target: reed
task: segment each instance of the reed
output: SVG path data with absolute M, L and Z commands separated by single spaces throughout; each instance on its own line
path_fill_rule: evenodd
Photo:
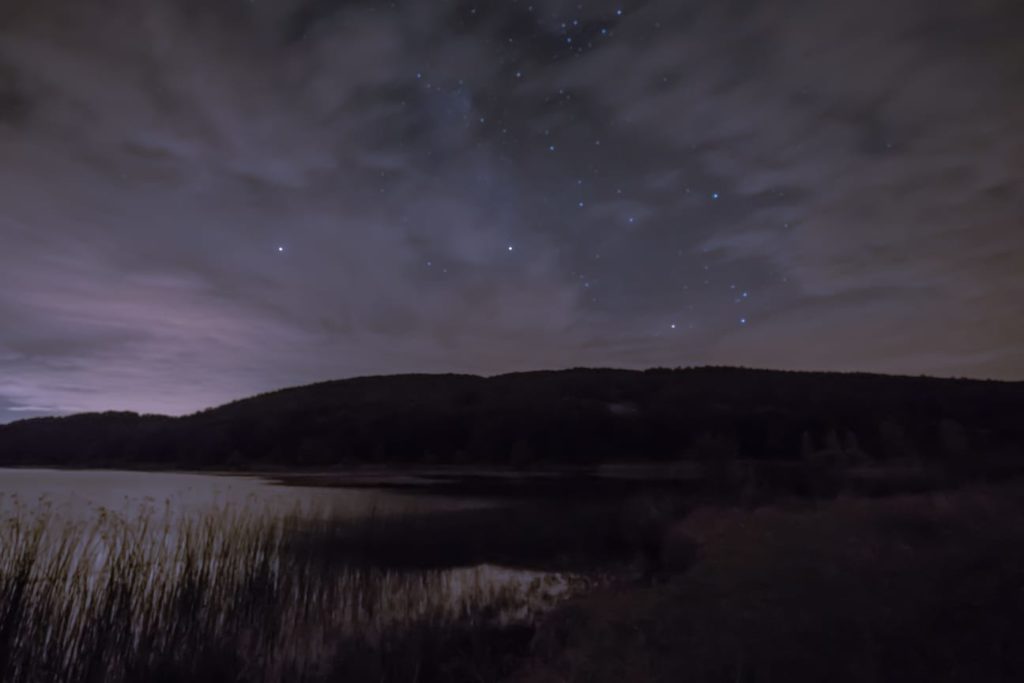
M 127 518 L 102 510 L 90 524 L 63 520 L 44 504 L 32 509 L 18 508 L 0 524 L 0 679 L 6 682 L 229 681 L 402 680 L 478 680 L 511 666 L 510 656 L 528 645 L 531 619 L 572 587 L 560 575 L 506 571 L 488 566 L 443 570 L 394 571 L 348 560 L 344 553 L 326 551 L 335 533 L 322 516 L 258 514 L 221 509 L 200 517 L 176 518 L 167 511 Z M 363 533 L 373 533 L 372 519 Z

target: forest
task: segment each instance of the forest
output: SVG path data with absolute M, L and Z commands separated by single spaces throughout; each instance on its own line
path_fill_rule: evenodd
M 739 460 L 769 463 L 833 459 L 845 465 L 937 463 L 959 468 L 1014 466 L 1024 443 L 1024 383 L 859 374 L 791 372 L 707 367 L 637 371 L 600 369 L 529 372 L 487 377 L 464 375 L 395 375 L 333 381 L 268 393 L 182 417 L 110 412 L 24 420 L 0 427 L 0 465 L 98 467 L 121 466 L 204 469 L 313 468 L 362 464 L 397 465 L 448 464 L 529 467 L 610 463 Z

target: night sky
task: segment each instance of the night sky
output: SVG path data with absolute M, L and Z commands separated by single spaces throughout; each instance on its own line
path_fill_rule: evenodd
M 716 364 L 1024 379 L 1024 4 L 1017 0 L 701 1 L 678 0 L 485 2 L 304 0 L 1 0 L 0 5 L 0 421 L 69 411 L 119 409 L 179 414 L 272 388 L 356 375 L 403 372 L 498 372 L 589 365 L 635 367 Z

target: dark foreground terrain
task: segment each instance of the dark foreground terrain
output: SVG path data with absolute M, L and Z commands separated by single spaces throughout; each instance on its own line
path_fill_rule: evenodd
M 514 678 L 523 681 L 850 681 L 1015 681 L 1024 679 L 1024 651 L 1018 646 L 1024 633 L 1024 487 L 1003 486 L 875 500 L 842 499 L 811 508 L 774 506 L 752 511 L 708 508 L 696 511 L 670 531 L 669 545 L 699 541 L 699 559 L 690 570 L 655 586 L 620 587 L 580 599 L 553 614 L 538 628 L 529 656 Z
M 575 516 L 552 518 L 553 510 L 474 516 L 440 534 L 430 529 L 438 520 L 384 534 L 361 548 L 377 562 L 399 560 L 409 548 L 412 557 L 431 557 L 432 538 L 485 554 L 475 560 L 538 563 L 563 569 L 603 568 L 603 579 L 531 625 L 467 637 L 453 650 L 433 651 L 419 671 L 440 680 L 736 682 L 1015 681 L 1024 679 L 1024 654 L 1018 646 L 1024 634 L 1024 484 L 1013 483 L 872 498 L 842 496 L 826 501 L 788 498 L 749 508 L 704 499 L 679 505 L 663 493 L 619 503 L 614 516 L 607 507 L 575 507 Z M 638 501 L 663 510 L 658 567 L 647 566 L 642 528 L 629 525 L 630 506 Z
M 781 500 L 752 509 L 715 503 L 675 504 L 663 495 L 559 512 L 555 507 L 376 521 L 352 526 L 305 520 L 214 519 L 187 526 L 171 547 L 155 549 L 130 527 L 106 520 L 93 530 L 93 542 L 111 543 L 117 554 L 91 557 L 104 568 L 98 576 L 75 562 L 76 529 L 52 553 L 39 541 L 47 532 L 36 518 L 4 523 L 0 561 L 0 680 L 7 681 L 524 681 L 867 682 L 884 681 L 1018 681 L 1024 674 L 1024 511 L 1024 484 L 1003 484 L 870 499 L 841 496 L 831 501 Z M 456 584 L 439 568 L 493 562 L 570 571 L 573 589 L 561 604 L 524 618 L 518 596 L 486 593 L 476 579 Z M 652 565 L 640 510 L 660 509 L 658 562 Z

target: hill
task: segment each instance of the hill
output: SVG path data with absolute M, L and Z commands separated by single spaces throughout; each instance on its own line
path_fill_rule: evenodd
M 855 374 L 788 372 L 725 368 L 635 370 L 589 369 L 519 373 L 485 378 L 465 375 L 404 375 L 346 379 L 268 393 L 184 417 L 142 416 L 131 413 L 102 413 L 25 420 L 0 427 L 0 465 L 189 467 L 193 468 L 317 467 L 357 463 L 398 464 L 453 463 L 490 465 L 581 464 L 632 461 L 665 461 L 706 457 L 708 453 L 764 461 L 795 461 L 814 453 L 837 453 L 848 459 L 884 462 L 1013 459 L 1024 454 L 1024 383 Z

